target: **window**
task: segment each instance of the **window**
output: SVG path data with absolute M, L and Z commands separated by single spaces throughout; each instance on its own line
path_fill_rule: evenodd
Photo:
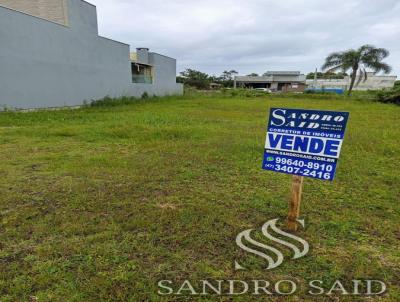
M 152 84 L 153 81 L 152 76 L 152 66 L 143 64 L 135 63 L 133 62 L 131 66 L 132 74 L 132 82 L 135 83 L 139 83 Z

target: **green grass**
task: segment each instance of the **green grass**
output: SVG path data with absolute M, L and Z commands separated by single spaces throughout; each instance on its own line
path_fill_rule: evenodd
M 292 279 L 304 285 L 307 280 L 322 279 L 328 284 L 337 278 L 347 284 L 353 279 L 380 279 L 388 285 L 388 293 L 380 298 L 309 296 L 302 291 L 291 297 L 260 298 L 259 301 L 344 301 L 400 301 L 400 203 L 400 143 L 400 107 L 351 99 L 319 96 L 267 97 L 231 97 L 221 94 L 151 99 L 118 106 L 102 106 L 70 110 L 0 114 L 0 301 L 231 301 L 232 297 L 160 297 L 157 293 L 157 282 L 162 279 L 197 281 L 203 279 Z M 261 170 L 267 111 L 272 106 L 350 111 L 350 119 L 335 182 L 305 179 L 302 213 L 307 227 L 299 235 L 309 241 L 312 250 L 306 257 L 285 263 L 274 270 L 266 271 L 264 262 L 239 250 L 235 243 L 236 234 L 248 228 L 258 228 L 269 219 L 286 217 L 291 183 L 291 176 Z M 236 272 L 233 266 L 235 258 L 249 266 L 249 270 Z M 255 296 L 236 297 L 234 301 L 257 301 Z

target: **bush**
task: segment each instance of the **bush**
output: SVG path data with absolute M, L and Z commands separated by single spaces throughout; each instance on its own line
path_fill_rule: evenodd
M 222 91 L 224 95 L 228 96 L 237 97 L 244 97 L 248 98 L 257 97 L 265 97 L 269 95 L 271 95 L 267 92 L 257 90 L 249 89 L 223 89 Z
M 113 98 L 109 96 L 107 96 L 101 99 L 97 100 L 92 100 L 89 104 L 85 103 L 83 107 L 111 107 L 130 104 L 141 101 L 142 100 L 147 100 L 157 98 L 154 96 L 150 97 L 148 93 L 144 92 L 141 96 L 142 97 L 138 98 L 130 96 L 125 96 L 117 98 Z
M 111 107 L 129 104 L 131 104 L 138 101 L 138 99 L 133 97 L 123 96 L 125 97 L 116 98 L 112 98 L 108 96 L 107 96 L 102 99 L 90 101 L 92 102 L 88 105 L 91 107 Z
M 376 96 L 378 101 L 380 102 L 387 103 L 393 103 L 399 105 L 400 105 L 400 85 L 396 85 L 395 87 L 389 90 L 382 90 L 378 92 L 377 92 Z
M 308 94 L 325 95 L 338 95 L 337 93 L 329 91 L 318 90 L 306 89 L 304 92 L 304 94 Z

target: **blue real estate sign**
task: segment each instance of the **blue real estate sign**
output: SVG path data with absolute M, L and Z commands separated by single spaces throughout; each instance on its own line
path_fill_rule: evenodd
M 343 141 L 346 126 L 349 116 L 348 112 L 309 110 L 281 108 L 271 108 L 267 132 L 263 164 L 263 169 L 325 180 L 333 180 Z

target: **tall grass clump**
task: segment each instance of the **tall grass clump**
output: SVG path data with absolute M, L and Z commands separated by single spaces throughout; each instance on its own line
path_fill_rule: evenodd
M 88 106 L 91 107 L 112 107 L 124 105 L 128 105 L 139 101 L 140 100 L 134 97 L 126 96 L 125 96 L 118 98 L 112 98 L 109 96 L 107 96 L 103 98 L 98 100 L 94 100 L 90 102 Z

